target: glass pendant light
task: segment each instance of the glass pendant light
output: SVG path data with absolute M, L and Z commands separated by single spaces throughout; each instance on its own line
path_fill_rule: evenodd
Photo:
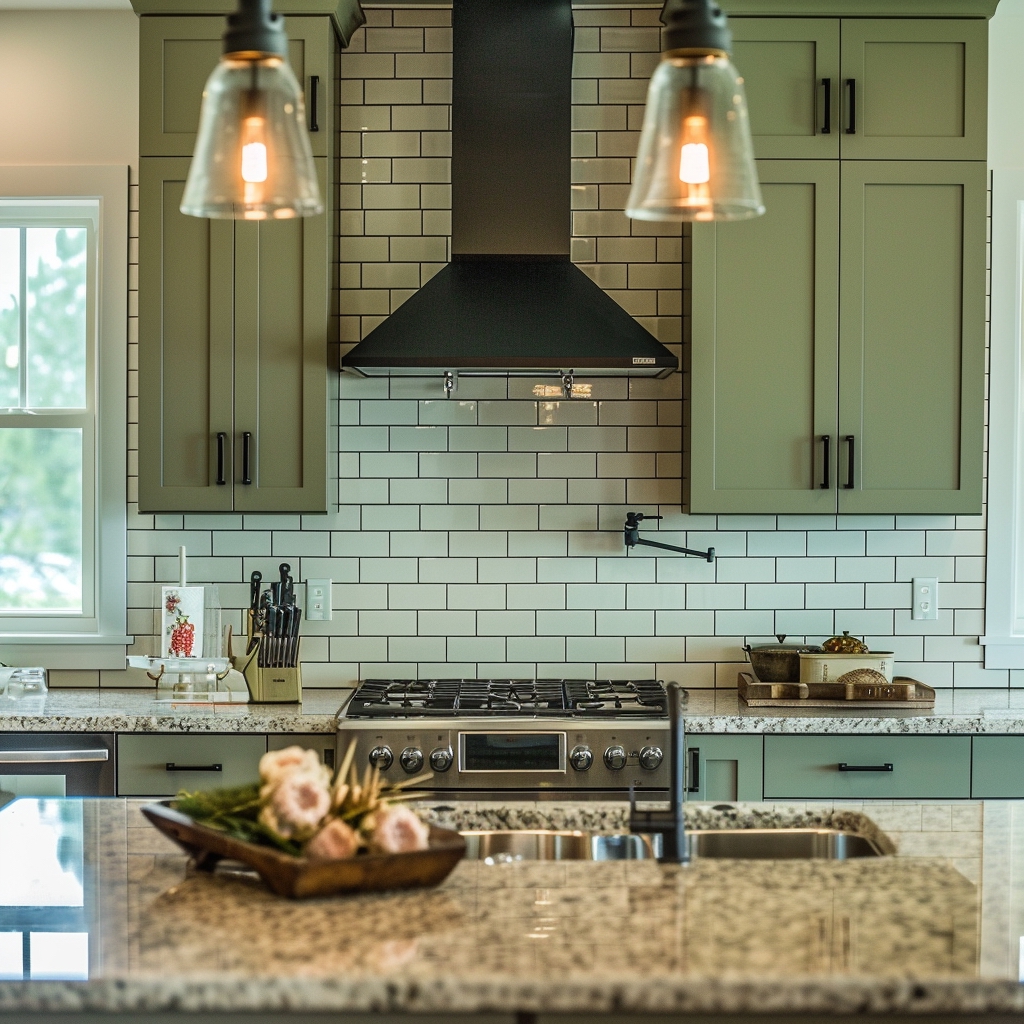
M 633 184 L 626 209 L 627 217 L 652 221 L 699 221 L 748 219 L 765 213 L 754 161 L 743 82 L 730 61 L 731 36 L 725 14 L 714 0 L 666 0 L 661 19 L 664 24 L 662 59 L 650 82 Z
M 306 130 L 303 94 L 287 61 L 287 42 L 282 15 L 271 13 L 270 0 L 239 0 L 239 10 L 227 17 L 223 57 L 207 81 L 203 97 L 197 141 L 180 208 L 184 214 L 200 217 L 256 220 L 316 215 L 323 211 L 310 144 Z

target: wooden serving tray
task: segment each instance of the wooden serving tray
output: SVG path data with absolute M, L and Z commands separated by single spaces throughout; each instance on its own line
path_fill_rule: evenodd
M 739 672 L 738 677 L 738 694 L 748 706 L 755 707 L 886 708 L 933 708 L 935 704 L 935 690 L 927 685 L 907 677 L 894 677 L 891 688 L 893 695 L 885 698 L 847 699 L 845 683 L 810 684 L 788 683 L 761 683 L 749 672 Z M 912 691 L 914 696 L 906 696 Z
M 239 861 L 254 869 L 273 893 L 290 898 L 332 895 L 338 893 L 427 887 L 439 884 L 465 855 L 466 841 L 458 832 L 430 825 L 429 849 L 397 854 L 361 854 L 348 859 L 317 860 L 295 857 L 269 847 L 242 841 L 202 824 L 170 807 L 170 800 L 143 806 L 142 812 L 152 824 L 190 854 L 199 870 L 212 871 L 221 859 Z

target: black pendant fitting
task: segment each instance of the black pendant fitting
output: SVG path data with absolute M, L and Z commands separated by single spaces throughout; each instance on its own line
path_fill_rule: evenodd
M 732 38 L 726 14 L 715 0 L 666 0 L 660 19 L 665 26 L 662 36 L 663 53 L 678 50 L 701 50 L 731 52 Z
M 284 17 L 271 11 L 271 0 L 239 0 L 238 10 L 227 16 L 227 27 L 223 35 L 223 52 L 227 54 L 238 53 L 275 55 L 286 59 L 288 42 L 284 27 Z

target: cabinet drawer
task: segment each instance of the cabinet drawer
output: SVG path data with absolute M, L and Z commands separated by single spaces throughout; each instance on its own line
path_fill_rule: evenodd
M 299 746 L 303 748 L 315 750 L 322 764 L 331 769 L 335 768 L 336 739 L 334 734 L 269 734 L 267 738 L 267 751 L 281 750 L 291 746 Z
M 267 749 L 266 735 L 118 735 L 117 789 L 120 796 L 172 796 L 182 789 L 205 789 L 248 784 L 258 779 L 258 762 Z M 212 765 L 220 765 L 220 770 L 212 770 Z
M 688 755 L 686 766 L 689 799 L 697 801 L 733 802 L 738 801 L 760 801 L 762 797 L 762 737 L 758 735 L 747 736 L 690 734 L 686 741 Z
M 971 796 L 977 798 L 1024 798 L 1024 736 L 977 736 L 973 739 L 972 762 L 972 777 Z
M 767 736 L 764 741 L 764 799 L 793 798 L 965 798 L 970 797 L 971 738 L 966 736 Z M 859 768 L 876 768 L 888 764 L 892 766 L 892 771 L 849 770 Z M 839 770 L 842 763 L 848 770 Z

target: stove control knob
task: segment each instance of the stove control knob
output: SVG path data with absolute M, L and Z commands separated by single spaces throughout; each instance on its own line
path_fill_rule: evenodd
M 587 771 L 592 767 L 593 761 L 593 754 L 589 747 L 582 745 L 578 745 L 571 751 L 569 760 L 572 768 L 578 771 Z
M 659 767 L 663 761 L 663 751 L 658 746 L 646 746 L 641 749 L 639 756 L 639 760 L 640 766 L 644 769 L 653 771 Z
M 625 749 L 620 745 L 614 745 L 607 748 L 604 753 L 604 763 L 608 769 L 616 771 L 623 769 L 626 765 L 627 761 L 627 755 Z
M 369 755 L 369 762 L 372 767 L 385 771 L 389 769 L 393 763 L 393 754 L 390 748 L 384 744 L 373 748 Z
M 429 763 L 432 770 L 436 772 L 445 772 L 449 770 L 453 763 L 453 754 L 451 749 L 446 747 L 441 747 L 433 750 L 429 756 Z
M 408 774 L 414 774 L 420 771 L 424 765 L 424 756 L 422 750 L 414 747 L 408 747 L 403 750 L 399 756 L 399 763 L 403 770 Z

